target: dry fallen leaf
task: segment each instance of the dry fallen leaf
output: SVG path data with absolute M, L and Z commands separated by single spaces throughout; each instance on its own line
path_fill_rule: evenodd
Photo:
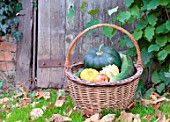
M 137 114 L 135 115 L 134 116 L 134 121 L 132 122 L 141 122 L 140 116 L 141 115 Z
M 60 97 L 56 100 L 55 105 L 57 107 L 62 107 L 63 103 L 64 105 L 65 100 L 61 97 Z
M 15 106 L 15 107 L 20 108 L 29 104 L 33 101 L 32 100 L 31 98 L 23 98 L 22 101 L 21 99 L 19 104 L 18 102 Z
M 28 94 L 27 90 L 25 88 L 21 87 L 18 89 L 24 94 L 24 98 L 27 98 Z
M 35 105 L 36 105 L 40 102 L 34 102 L 30 105 L 33 107 L 35 107 Z
M 98 122 L 100 118 L 100 114 L 98 113 L 95 114 L 90 117 L 90 121 L 93 122 Z
M 88 118 L 83 122 L 91 122 L 90 118 Z
M 15 99 L 22 96 L 23 94 L 24 93 L 19 93 L 13 96 L 14 99 L 15 97 Z
M 131 110 L 136 104 L 136 100 L 134 100 L 127 108 Z
M 63 116 L 59 114 L 53 114 L 51 118 L 50 117 L 50 121 L 60 122 L 71 121 L 72 121 L 72 119 L 68 117 Z
M 44 95 L 43 91 L 41 90 L 43 89 L 38 89 L 36 95 L 34 97 L 35 99 L 39 99 L 43 97 Z
M 94 109 L 90 108 L 86 108 L 85 107 L 84 112 L 82 115 L 87 118 L 88 118 L 97 113 Z
M 123 120 L 121 121 L 128 122 L 132 122 L 132 120 L 134 116 L 132 113 L 127 113 L 124 111 L 122 111 L 120 117 L 116 120 L 120 121 Z
M 17 122 L 22 122 L 22 120 L 16 120 L 18 121 L 14 121 Z
M 152 101 L 150 100 L 145 99 L 141 99 L 142 105 L 146 106 L 146 107 L 152 103 Z
M 141 119 L 145 119 L 148 120 L 148 121 L 152 119 L 152 116 L 148 114 Z
M 169 96 L 170 98 L 170 92 L 166 92 L 167 96 Z
M 43 110 L 40 108 L 35 108 L 31 111 L 30 115 L 32 120 L 33 120 L 40 117 L 44 114 Z
M 169 122 L 169 119 L 167 119 L 166 120 L 165 115 L 163 115 L 159 117 L 155 122 Z
M 68 117 L 69 116 L 72 114 L 73 110 L 69 105 L 66 109 L 65 113 Z
M 108 114 L 103 117 L 102 118 L 99 122 L 113 122 L 114 119 L 116 115 L 114 114 Z
M 0 100 L 0 104 L 8 102 L 12 99 L 6 97 L 1 99 Z
M 50 99 L 50 92 L 44 92 L 43 95 L 44 99 L 47 99 L 45 100 Z

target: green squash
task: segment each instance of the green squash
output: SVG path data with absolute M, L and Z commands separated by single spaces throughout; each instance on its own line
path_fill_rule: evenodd
M 120 68 L 121 66 L 121 58 L 118 52 L 114 49 L 110 47 L 101 45 L 99 47 L 93 48 L 86 53 L 84 57 L 84 64 L 85 68 L 92 68 L 97 70 L 101 70 L 103 67 L 114 64 L 118 67 Z

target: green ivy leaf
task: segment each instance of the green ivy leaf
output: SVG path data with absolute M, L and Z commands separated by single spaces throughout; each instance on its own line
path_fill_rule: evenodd
M 167 36 L 165 35 L 163 36 L 157 36 L 156 40 L 156 44 L 157 44 L 161 47 L 165 46 L 167 42 Z
M 159 5 L 163 6 L 167 6 L 169 2 L 169 0 L 159 0 Z
M 124 0 L 124 4 L 127 8 L 131 6 L 131 4 L 135 1 L 133 0 Z
M 170 78 L 170 72 L 165 72 L 164 75 L 165 73 L 165 77 Z
M 7 33 L 7 29 L 9 26 L 5 24 L 3 25 L 1 25 L 1 30 L 6 34 Z
M 149 14 L 147 19 L 150 25 L 155 26 L 157 22 L 158 18 L 157 18 L 156 14 Z
M 167 20 L 166 23 L 166 29 L 170 30 L 170 20 Z
M 100 23 L 101 22 L 97 19 L 92 19 L 90 22 L 86 23 L 85 28 L 86 29 L 92 26 Z M 94 32 L 96 30 L 94 29 L 92 30 L 88 32 L 87 31 L 87 35 L 88 35 Z
M 131 15 L 132 15 L 137 18 L 141 17 L 140 16 L 139 8 L 136 4 L 132 6 L 131 9 Z
M 92 17 L 93 16 L 99 13 L 100 12 L 99 9 L 95 9 L 88 12 L 88 15 L 89 13 Z
M 166 23 L 165 23 L 161 25 L 156 28 L 156 33 L 159 34 L 163 33 L 164 34 L 168 32 L 168 29 L 166 27 Z
M 147 90 L 144 96 L 144 98 L 150 98 L 148 97 L 152 94 L 151 93 L 155 91 L 155 88 L 151 88 Z
M 157 86 L 156 87 L 157 92 L 158 90 L 158 93 L 162 93 L 165 88 L 165 85 L 166 84 L 162 83 Z
M 148 49 L 148 52 L 157 51 L 159 51 L 160 47 L 156 44 L 151 44 Z
M 161 50 L 158 54 L 158 60 L 162 61 L 165 60 L 168 54 L 165 50 Z
M 126 40 L 127 36 L 123 36 L 120 41 L 119 44 L 119 48 L 122 48 L 126 46 Z
M 110 16 L 114 13 L 117 12 L 118 8 L 118 6 L 112 9 L 108 10 L 107 11 L 108 15 Z
M 18 43 L 20 41 L 23 35 L 21 31 L 17 31 L 12 33 L 12 37 L 14 37 Z
M 170 54 L 170 44 L 169 44 L 165 46 L 164 50 L 169 54 Z
M 116 20 L 118 20 L 123 23 L 126 22 L 124 21 L 129 19 L 131 15 L 130 12 L 127 11 L 125 12 L 122 11 L 120 12 L 115 16 Z
M 18 3 L 14 5 L 14 10 L 16 13 L 20 11 L 21 9 L 22 11 L 22 4 L 20 3 Z
M 127 55 L 132 56 L 136 56 L 137 52 L 136 54 L 136 50 L 134 46 L 133 48 L 128 48 L 126 52 Z
M 141 30 L 135 30 L 132 35 L 133 35 L 136 40 L 138 40 L 142 38 L 143 31 Z
M 160 76 L 159 73 L 155 70 L 152 72 L 151 79 L 154 84 L 157 84 L 161 82 Z
M 82 4 L 80 8 L 80 11 L 84 13 L 85 11 L 85 7 L 87 3 L 86 2 L 82 2 Z
M 159 6 L 158 0 L 150 0 L 149 4 L 147 4 L 147 10 L 152 10 L 153 8 L 153 10 L 157 8 L 158 4 Z
M 170 34 L 168 34 L 167 37 L 167 41 L 170 42 Z
M 148 24 L 148 23 L 147 19 L 143 18 L 142 19 L 141 18 L 135 26 L 137 30 L 141 30 L 145 28 Z
M 103 29 L 102 33 L 106 36 L 111 40 L 114 35 L 116 31 L 117 30 L 110 27 L 103 27 Z
M 152 54 L 152 53 L 147 52 L 147 50 L 148 49 L 144 48 L 141 50 L 142 60 L 144 66 L 146 66 L 149 62 L 150 64 L 150 61 L 153 55 Z
M 144 32 L 144 35 L 147 39 L 150 43 L 151 42 L 155 33 L 154 32 L 155 28 L 151 26 L 150 26 L 146 27 L 146 28 Z
M 67 18 L 70 19 L 74 17 L 75 12 L 73 8 L 74 7 L 70 7 L 69 11 L 68 12 Z

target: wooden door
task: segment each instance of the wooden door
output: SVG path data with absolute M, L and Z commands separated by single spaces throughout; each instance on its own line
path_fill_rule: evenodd
M 93 18 L 98 18 L 100 21 L 100 23 L 109 22 L 113 21 L 113 16 L 111 17 L 107 14 L 107 10 L 119 6 L 119 9 L 123 8 L 122 1 L 116 0 L 101 0 L 96 2 L 93 0 L 39 0 L 38 3 L 38 59 L 37 76 L 38 84 L 37 82 L 38 87 L 62 87 L 67 85 L 66 81 L 64 78 L 63 66 L 53 67 L 52 64 L 57 65 L 57 62 L 63 65 L 67 51 L 68 47 L 77 34 L 84 30 L 85 24 Z M 102 43 L 116 47 L 120 38 L 122 34 L 118 32 L 114 38 L 110 40 L 106 37 L 102 35 L 101 29 L 99 29 L 92 34 L 84 36 L 78 41 L 72 51 L 72 56 L 70 60 L 81 59 L 85 52 L 90 48 L 94 46 L 98 46 Z M 88 11 L 93 9 L 99 9 L 101 12 L 93 17 L 88 14 Z M 86 9 L 87 11 L 83 14 L 80 10 L 81 3 L 85 1 L 87 4 Z M 69 19 L 67 17 L 70 7 L 72 7 L 75 13 L 73 18 Z M 55 62 L 51 62 L 51 67 L 43 68 L 49 64 L 51 60 L 55 60 Z M 40 67 L 40 62 L 42 66 L 44 63 L 44 67 Z M 43 60 L 47 60 L 47 62 L 41 62 Z

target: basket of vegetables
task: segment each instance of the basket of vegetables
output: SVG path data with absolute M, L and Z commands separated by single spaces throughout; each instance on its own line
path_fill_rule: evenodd
M 121 27 L 111 24 L 97 24 L 87 29 L 82 32 L 73 40 L 68 49 L 68 52 L 66 57 L 65 66 L 65 74 L 68 79 L 68 84 L 70 89 L 70 93 L 73 100 L 78 110 L 82 110 L 85 108 L 91 108 L 95 110 L 100 111 L 103 109 L 112 109 L 116 110 L 121 109 L 125 109 L 129 105 L 133 98 L 135 94 L 139 79 L 142 73 L 143 69 L 141 55 L 139 47 L 136 41 L 132 35 L 127 31 Z M 128 56 L 120 53 L 114 49 L 114 48 L 102 45 L 91 49 L 84 55 L 83 61 L 75 64 L 70 64 L 70 58 L 72 49 L 75 43 L 84 35 L 89 31 L 96 28 L 103 27 L 105 26 L 114 28 L 125 34 L 131 39 L 135 46 L 137 53 L 137 60 L 134 64 L 130 56 Z

